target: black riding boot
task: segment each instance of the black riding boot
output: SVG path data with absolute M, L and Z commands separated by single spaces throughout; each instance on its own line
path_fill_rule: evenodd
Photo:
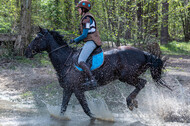
M 98 86 L 97 83 L 96 79 L 95 78 L 90 70 L 90 69 L 86 63 L 84 62 L 80 62 L 79 65 L 84 71 L 87 75 L 90 80 L 90 81 L 87 82 L 82 85 L 90 89 L 96 88 Z

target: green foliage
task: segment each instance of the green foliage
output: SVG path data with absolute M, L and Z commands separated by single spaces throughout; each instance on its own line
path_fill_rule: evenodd
M 161 45 L 161 47 L 160 47 L 163 53 L 165 54 L 180 55 L 190 55 L 190 42 L 186 43 L 187 42 L 178 42 L 175 41 L 171 42 L 165 45 Z
M 0 0 L 0 33 L 8 33 L 13 32 L 12 30 L 12 26 L 15 24 L 18 14 L 17 15 L 16 11 L 17 13 L 15 3 L 17 3 L 13 0 Z
M 23 57 L 19 57 L 19 56 L 13 58 L 15 59 L 20 63 L 32 66 L 32 67 L 41 66 L 51 66 L 51 63 L 49 59 L 48 54 L 39 54 L 41 55 L 36 55 L 35 58 L 31 59 L 33 60 Z
M 25 58 L 27 57 L 17 56 L 0 56 L 0 63 L 3 68 L 15 70 L 17 67 L 16 68 L 17 64 L 19 67 L 19 65 L 24 66 L 22 65 L 34 68 L 37 67 L 51 67 L 52 65 L 49 59 L 48 54 L 40 54 L 39 56 L 39 54 L 34 57 L 36 58 L 31 59 Z M 7 62 L 11 62 L 11 64 L 7 66 L 6 64 L 4 66 L 4 63 L 7 63 Z
M 10 26 L 11 28 L 11 23 L 4 21 L 1 17 L 0 22 L 0 33 L 7 33 L 11 31 L 11 29 Z
M 21 95 L 22 98 L 25 99 L 33 97 L 33 95 L 31 91 L 28 91 L 22 94 Z
M 151 35 L 158 40 L 160 39 L 161 26 L 163 23 L 162 19 L 164 15 L 162 13 L 162 4 L 163 0 L 104 0 L 90 0 L 92 4 L 92 10 L 90 11 L 94 16 L 96 20 L 101 37 L 102 41 L 110 41 L 114 42 L 118 45 L 120 44 L 125 45 L 128 41 L 133 42 L 142 41 L 146 41 L 147 37 Z M 77 10 L 74 5 L 76 5 L 75 0 L 32 0 L 32 26 L 40 26 L 52 30 L 56 30 L 65 35 L 67 41 L 68 40 L 79 36 L 78 31 L 78 26 L 80 21 L 80 17 Z M 169 16 L 168 22 L 169 34 L 171 40 L 184 40 L 185 34 L 189 33 L 184 30 L 185 26 L 184 24 L 190 20 L 189 14 L 190 2 L 186 0 L 167 0 L 169 4 L 169 12 L 165 14 Z M 20 0 L 0 0 L 0 33 L 17 33 L 18 31 L 20 11 Z

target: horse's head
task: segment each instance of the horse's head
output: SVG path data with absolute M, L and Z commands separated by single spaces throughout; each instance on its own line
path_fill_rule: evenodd
M 33 58 L 34 54 L 35 56 L 36 54 L 41 52 L 47 50 L 47 47 L 48 43 L 47 45 L 48 36 L 50 36 L 50 34 L 48 30 L 46 29 L 40 28 L 40 32 L 38 32 L 37 36 L 32 41 L 26 49 L 25 54 L 26 57 L 29 58 Z
M 161 78 L 162 73 L 163 69 L 163 65 L 164 65 L 163 61 L 160 59 L 158 58 L 154 60 L 151 66 L 151 69 L 150 67 L 152 77 L 156 82 L 160 80 Z
M 163 58 L 164 59 L 157 58 L 155 59 L 154 60 L 152 64 L 150 69 L 151 73 L 151 75 L 153 79 L 157 84 L 158 85 L 166 87 L 171 90 L 173 90 L 168 86 L 167 86 L 165 81 L 162 79 L 163 69 L 165 68 L 166 62 L 167 59 Z

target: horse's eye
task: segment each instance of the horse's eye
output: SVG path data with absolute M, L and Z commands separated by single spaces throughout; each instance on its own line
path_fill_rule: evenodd
M 34 50 L 32 50 L 32 54 L 35 54 L 37 52 Z

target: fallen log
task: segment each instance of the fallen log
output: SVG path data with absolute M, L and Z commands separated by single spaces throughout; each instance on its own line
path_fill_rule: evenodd
M 16 41 L 18 36 L 19 35 L 6 34 L 0 34 L 0 41 L 3 42 L 12 41 Z

